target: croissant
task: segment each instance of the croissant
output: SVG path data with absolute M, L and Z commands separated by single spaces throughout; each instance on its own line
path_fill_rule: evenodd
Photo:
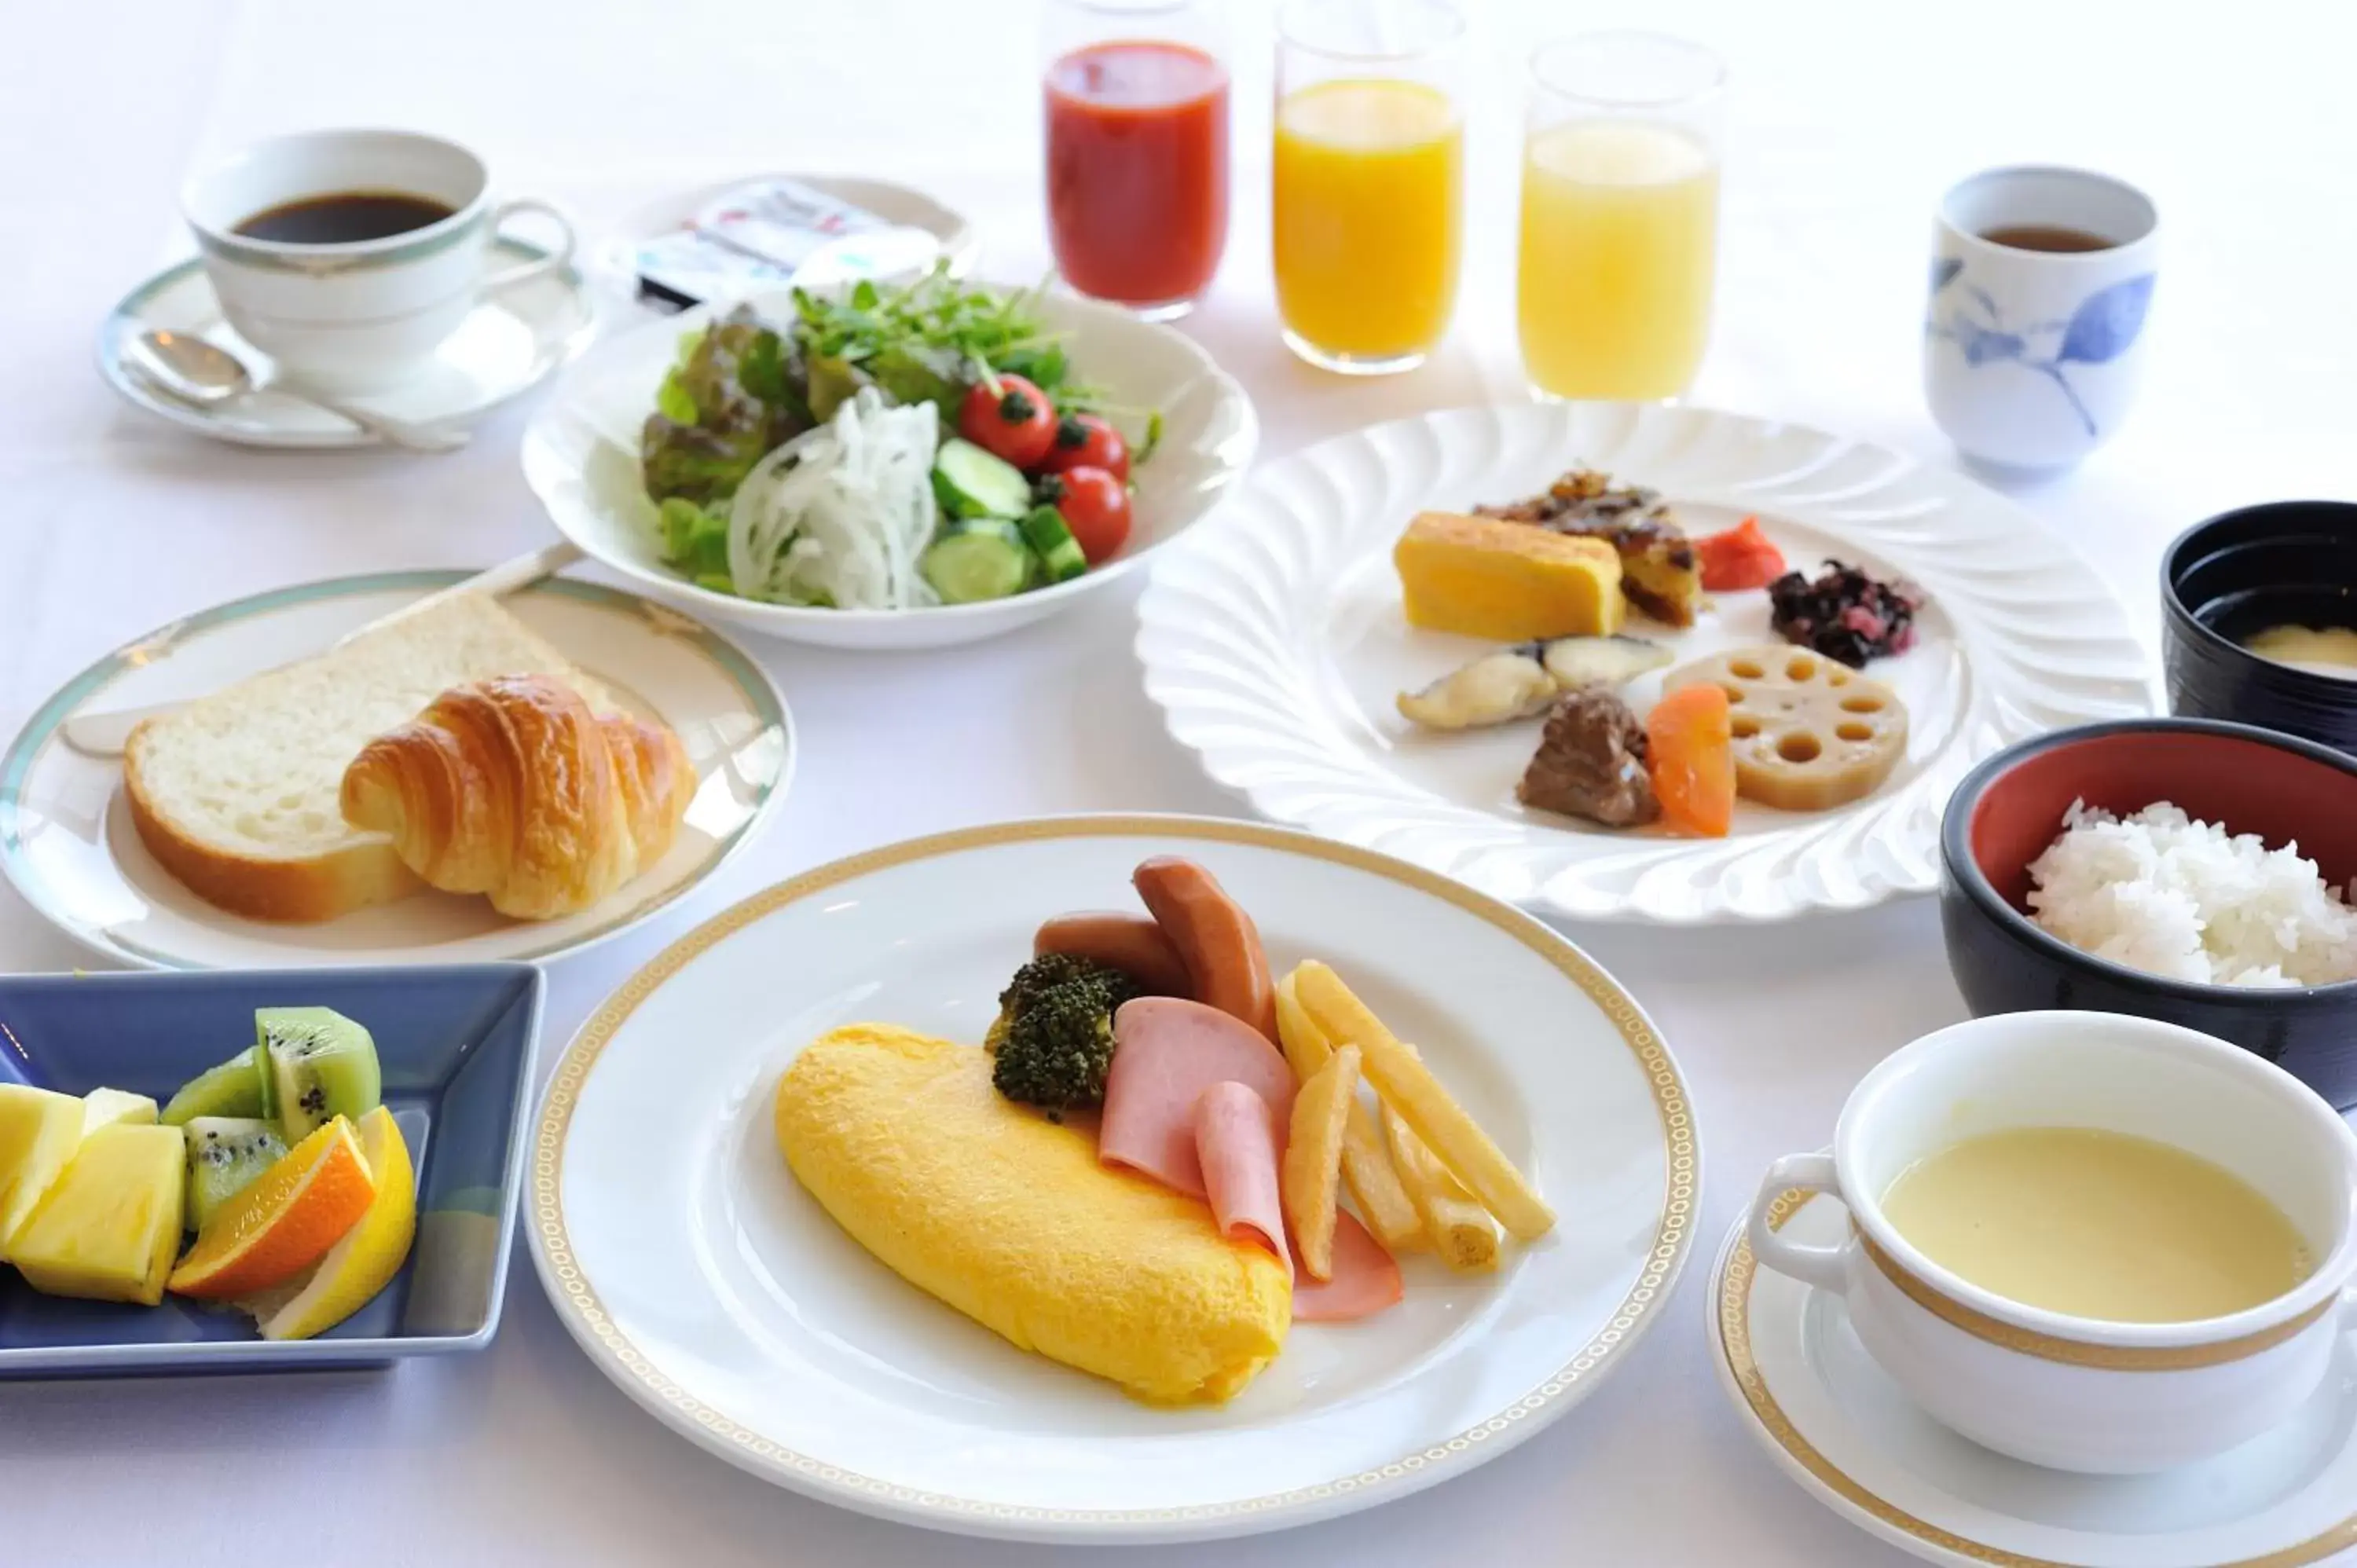
M 352 827 L 391 834 L 399 859 L 429 885 L 447 891 L 487 894 L 494 908 L 514 918 L 545 919 L 586 909 L 655 863 L 667 852 L 694 789 L 695 778 L 679 737 L 666 726 L 621 716 L 599 716 L 574 689 L 546 676 L 511 674 L 462 685 L 443 693 L 414 720 L 370 741 L 346 769 L 340 783 L 340 813 Z

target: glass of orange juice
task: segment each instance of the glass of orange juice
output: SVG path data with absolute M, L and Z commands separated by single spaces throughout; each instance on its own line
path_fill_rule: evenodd
M 1346 374 L 1380 374 L 1412 369 L 1444 338 L 1453 310 L 1458 273 L 1463 183 L 1463 117 L 1458 80 L 1464 17 L 1448 0 L 1289 0 L 1279 14 L 1273 167 L 1273 258 L 1278 306 L 1286 344 L 1310 363 Z
M 1518 285 L 1519 335 L 1526 372 L 1537 392 L 1563 398 L 1649 401 L 1676 397 L 1691 383 L 1707 343 L 1716 267 L 1723 67 L 1710 50 L 1674 38 L 1634 31 L 1580 36 L 1544 46 L 1532 57 L 1533 86 L 1523 156 Z

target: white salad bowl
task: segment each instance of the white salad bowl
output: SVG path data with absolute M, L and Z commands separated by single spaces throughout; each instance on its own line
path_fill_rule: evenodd
M 1839 1297 L 1864 1349 L 1926 1412 L 1983 1446 L 2033 1465 L 2083 1473 L 2133 1476 L 2218 1455 L 2275 1426 L 2304 1403 L 2328 1374 L 2338 1340 L 2357 1325 L 2356 1134 L 2320 1097 L 2277 1067 L 2223 1041 L 2166 1023 L 2108 1014 L 2056 1011 L 2010 1014 L 1957 1024 L 1903 1047 L 1863 1079 L 1842 1110 L 1830 1152 L 1787 1156 L 1771 1165 L 1749 1216 L 1748 1240 L 1760 1265 Z M 2130 1323 L 2093 1320 L 2027 1305 L 1976 1286 L 1926 1257 L 1889 1223 L 1881 1198 L 1910 1165 L 1958 1140 L 2015 1126 L 2090 1126 L 2156 1139 L 2223 1165 L 2275 1202 L 2303 1235 L 2319 1262 L 2304 1282 L 2270 1301 L 2230 1316 L 2187 1322 Z M 1778 1226 L 1802 1193 L 1836 1197 L 1852 1221 L 1836 1245 L 1802 1243 Z
M 1124 575 L 1209 513 L 1250 463 L 1258 441 L 1258 420 L 1248 395 L 1197 343 L 1167 327 L 1144 322 L 1121 308 L 1062 295 L 1041 294 L 1032 306 L 1050 329 L 1060 333 L 1075 373 L 1120 408 L 1160 411 L 1164 435 L 1149 460 L 1135 467 L 1135 521 L 1130 541 L 1117 557 L 1069 582 L 996 600 L 899 610 L 840 609 L 767 604 L 701 587 L 681 576 L 661 560 L 656 512 L 640 480 L 640 433 L 682 337 L 718 314 L 709 306 L 644 325 L 600 344 L 573 367 L 528 425 L 521 448 L 525 478 L 561 532 L 602 564 L 707 620 L 800 643 L 852 650 L 904 650 L 959 645 L 996 636 L 1057 614 Z M 780 293 L 751 302 L 771 321 L 791 319 L 791 297 Z

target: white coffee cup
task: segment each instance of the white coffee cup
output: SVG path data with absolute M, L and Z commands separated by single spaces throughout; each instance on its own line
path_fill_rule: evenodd
M 391 386 L 416 373 L 485 295 L 556 271 L 569 263 L 576 239 L 564 215 L 546 202 L 527 199 L 494 202 L 487 166 L 477 155 L 453 142 L 419 134 L 371 129 L 297 133 L 261 141 L 188 180 L 181 203 L 225 317 L 242 337 L 275 360 L 282 373 L 327 392 L 364 392 Z M 259 239 L 236 231 L 255 216 L 290 202 L 354 191 L 418 196 L 451 209 L 447 218 L 382 238 L 336 243 L 311 243 Z M 529 211 L 550 220 L 561 235 L 555 246 L 535 260 L 493 272 L 487 268 L 490 242 L 508 219 Z
M 2002 468 L 2054 469 L 2078 462 L 2115 432 L 2132 402 L 2141 373 L 2145 321 L 2156 277 L 2158 220 L 2152 201 L 2130 186 L 2104 175 L 2061 167 L 2023 166 L 1987 170 L 1951 188 L 1940 206 L 1926 324 L 1924 370 L 1926 398 L 1935 421 L 1966 456 Z M 2037 249 L 1991 241 L 1989 234 L 2026 229 L 2071 231 L 2102 242 L 2102 248 L 2072 251 Z
M 2269 1061 L 2213 1037 L 2162 1022 L 2105 1013 L 2038 1012 L 1987 1016 L 1932 1034 L 1895 1052 L 1865 1078 L 1844 1106 L 1830 1152 L 1787 1156 L 1770 1167 L 1749 1216 L 1749 1241 L 1760 1263 L 1842 1297 L 1858 1339 L 1884 1370 L 1931 1415 L 1985 1446 L 2033 1464 L 2072 1471 L 2134 1475 L 2220 1454 L 2280 1423 L 2312 1395 L 2330 1368 L 2335 1340 L 2357 1326 L 2356 1135 L 2323 1099 Z M 2079 1317 L 2022 1305 L 1971 1283 L 1920 1252 L 1885 1218 L 1881 1197 L 1912 1163 L 1962 1139 L 2011 1127 L 2087 1126 L 2141 1135 L 2198 1155 L 2237 1175 L 2282 1208 L 2319 1262 L 2294 1290 L 2240 1314 L 2185 1323 L 2118 1323 Z M 1770 1225 L 1775 1200 L 1795 1187 L 1836 1195 L 1852 1218 L 1850 1234 L 1836 1247 L 1799 1244 Z

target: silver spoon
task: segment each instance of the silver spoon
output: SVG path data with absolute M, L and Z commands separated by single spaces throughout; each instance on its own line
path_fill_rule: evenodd
M 258 389 L 249 368 L 232 353 L 201 338 L 167 330 L 152 330 L 133 340 L 124 355 L 137 371 L 174 397 L 200 408 L 224 404 Z M 390 446 L 422 452 L 447 452 L 467 445 L 470 435 L 463 429 L 422 425 L 376 413 L 323 394 L 284 383 L 273 383 L 270 390 L 336 414 Z

